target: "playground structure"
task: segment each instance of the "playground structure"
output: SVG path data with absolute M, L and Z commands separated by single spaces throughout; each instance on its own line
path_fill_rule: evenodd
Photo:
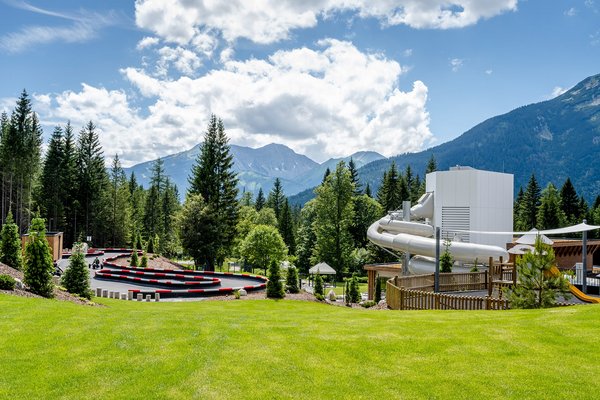
M 449 170 L 430 173 L 426 177 L 426 192 L 412 208 L 409 202 L 404 202 L 402 210 L 393 211 L 370 226 L 366 235 L 371 242 L 383 248 L 404 252 L 404 262 L 400 269 L 403 276 L 388 280 L 386 296 L 390 306 L 397 309 L 446 308 L 481 309 L 502 309 L 507 308 L 506 299 L 502 299 L 502 288 L 516 284 L 517 278 L 513 256 L 510 260 L 505 246 L 513 240 L 513 177 L 509 174 L 477 170 L 467 167 L 454 167 Z M 453 273 L 447 274 L 436 273 L 436 259 L 440 254 L 440 240 L 447 240 L 449 245 L 446 249 L 454 260 Z M 453 296 L 430 292 L 478 290 L 488 291 L 487 296 L 477 297 Z M 571 283 L 570 290 L 582 302 L 600 302 L 598 298 L 586 295 Z M 370 297 L 376 274 L 384 266 L 368 266 Z M 585 231 L 598 228 L 583 224 L 566 229 L 569 233 Z M 471 266 L 478 266 L 484 270 L 470 274 Z M 563 233 L 563 229 L 548 231 L 556 234 Z M 444 286 L 444 280 L 453 284 Z M 435 237 L 437 228 L 440 236 Z

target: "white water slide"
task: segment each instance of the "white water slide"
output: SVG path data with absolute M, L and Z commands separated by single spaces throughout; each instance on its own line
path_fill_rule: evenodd
M 416 256 L 411 261 L 411 268 L 420 272 L 429 271 L 433 268 L 435 260 L 436 244 L 434 227 L 424 222 L 402 221 L 402 212 L 395 212 L 373 223 L 369 228 L 367 232 L 368 239 L 375 244 L 385 248 L 409 253 Z M 455 261 L 459 261 L 472 263 L 476 259 L 486 262 L 490 256 L 498 260 L 500 256 L 508 260 L 508 254 L 506 250 L 498 246 L 453 241 L 449 250 Z M 418 203 L 409 210 L 411 218 L 429 219 L 433 218 L 433 193 L 426 193 L 419 199 Z

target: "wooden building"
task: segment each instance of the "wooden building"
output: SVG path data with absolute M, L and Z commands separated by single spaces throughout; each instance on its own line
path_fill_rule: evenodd
M 57 261 L 62 258 L 63 240 L 63 232 L 46 232 L 46 238 L 50 246 L 53 261 Z M 21 236 L 23 250 L 24 250 L 29 234 L 25 234 Z

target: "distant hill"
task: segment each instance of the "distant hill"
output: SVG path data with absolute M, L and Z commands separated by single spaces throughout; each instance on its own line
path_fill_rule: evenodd
M 266 194 L 271 189 L 274 179 L 280 177 L 285 193 L 289 195 L 295 194 L 320 183 L 327 167 L 333 169 L 340 160 L 349 160 L 352 156 L 358 168 L 371 161 L 384 158 L 381 154 L 373 152 L 359 152 L 342 159 L 331 159 L 322 164 L 318 163 L 303 155 L 298 154 L 286 146 L 279 144 L 271 144 L 255 149 L 243 146 L 231 145 L 231 151 L 234 162 L 234 169 L 238 175 L 240 191 L 245 190 L 256 194 L 261 187 Z M 178 187 L 179 191 L 182 195 L 187 191 L 188 185 L 187 179 L 200 151 L 200 143 L 189 150 L 162 158 L 164 164 L 165 172 Z M 128 177 L 133 171 L 139 183 L 148 188 L 152 165 L 156 160 L 152 160 L 124 169 Z
M 393 160 L 402 171 L 409 163 L 414 172 L 423 176 L 429 158 L 434 155 L 440 169 L 446 169 L 454 165 L 467 165 L 479 169 L 507 172 L 515 175 L 515 195 L 521 185 L 525 187 L 532 173 L 544 188 L 550 181 L 560 187 L 569 176 L 579 193 L 591 202 L 600 192 L 600 175 L 598 167 L 600 163 L 600 75 L 595 75 L 584 80 L 568 91 L 554 99 L 521 107 L 505 114 L 488 119 L 451 141 L 418 153 L 406 154 L 370 163 L 359 170 L 361 181 L 370 183 L 374 191 L 379 187 L 381 176 Z

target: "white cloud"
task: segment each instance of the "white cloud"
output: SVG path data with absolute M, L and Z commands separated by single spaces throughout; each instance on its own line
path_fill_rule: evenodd
M 564 12 L 564 16 L 565 15 L 569 17 L 572 17 L 576 15 L 577 14 L 577 10 L 573 7 L 570 8 Z
M 143 49 L 157 45 L 159 43 L 159 39 L 156 37 L 144 37 L 143 39 L 139 41 L 136 47 L 139 50 L 143 50 Z
M 487 75 L 491 75 L 493 72 L 493 70 L 492 69 L 489 69 L 485 70 L 485 72 Z
M 255 146 L 276 142 L 285 144 L 318 160 L 347 155 L 359 150 L 370 149 L 389 155 L 418 150 L 431 143 L 432 135 L 429 129 L 429 116 L 426 109 L 427 87 L 420 81 L 414 82 L 412 89 L 403 92 L 398 86 L 398 81 L 404 70 L 398 63 L 377 53 L 364 53 L 348 42 L 329 39 L 319 42 L 316 49 L 304 48 L 276 52 L 266 59 L 252 59 L 244 61 L 226 61 L 223 67 L 196 78 L 183 76 L 176 80 L 163 79 L 141 69 L 127 68 L 121 72 L 152 103 L 146 110 L 135 110 L 125 92 L 118 90 L 111 91 L 86 85 L 78 92 L 68 91 L 52 96 L 57 105 L 50 116 L 61 124 L 69 118 L 76 127 L 91 119 L 97 124 L 106 155 L 119 154 L 126 165 L 187 149 L 200 142 L 211 111 L 223 119 L 232 143 Z
M 410 49 L 405 49 L 403 52 L 403 56 L 406 57 L 411 57 L 413 53 L 413 49 L 408 48 Z
M 197 54 L 187 49 L 180 47 L 173 48 L 166 46 L 158 49 L 159 59 L 157 63 L 157 73 L 161 76 L 167 76 L 168 74 L 169 68 L 173 67 L 183 75 L 193 75 L 196 70 L 203 64 L 197 55 Z
M 450 60 L 449 63 L 453 72 L 457 72 L 463 65 L 465 60 L 457 58 L 454 58 Z
M 218 31 L 226 41 L 232 42 L 239 38 L 246 38 L 257 43 L 271 43 L 288 38 L 292 30 L 300 28 L 308 28 L 316 26 L 319 18 L 325 18 L 337 12 L 351 12 L 362 18 L 377 18 L 384 26 L 397 25 L 407 25 L 414 28 L 426 28 L 443 29 L 464 27 L 477 23 L 480 19 L 491 18 L 504 12 L 517 10 L 517 0 L 454 0 L 451 4 L 446 0 L 314 0 L 307 1 L 287 0 L 268 0 L 254 1 L 238 0 L 209 2 L 184 0 L 137 0 L 136 5 L 136 22 L 138 26 L 149 30 L 167 41 L 183 45 L 189 43 L 206 29 Z

